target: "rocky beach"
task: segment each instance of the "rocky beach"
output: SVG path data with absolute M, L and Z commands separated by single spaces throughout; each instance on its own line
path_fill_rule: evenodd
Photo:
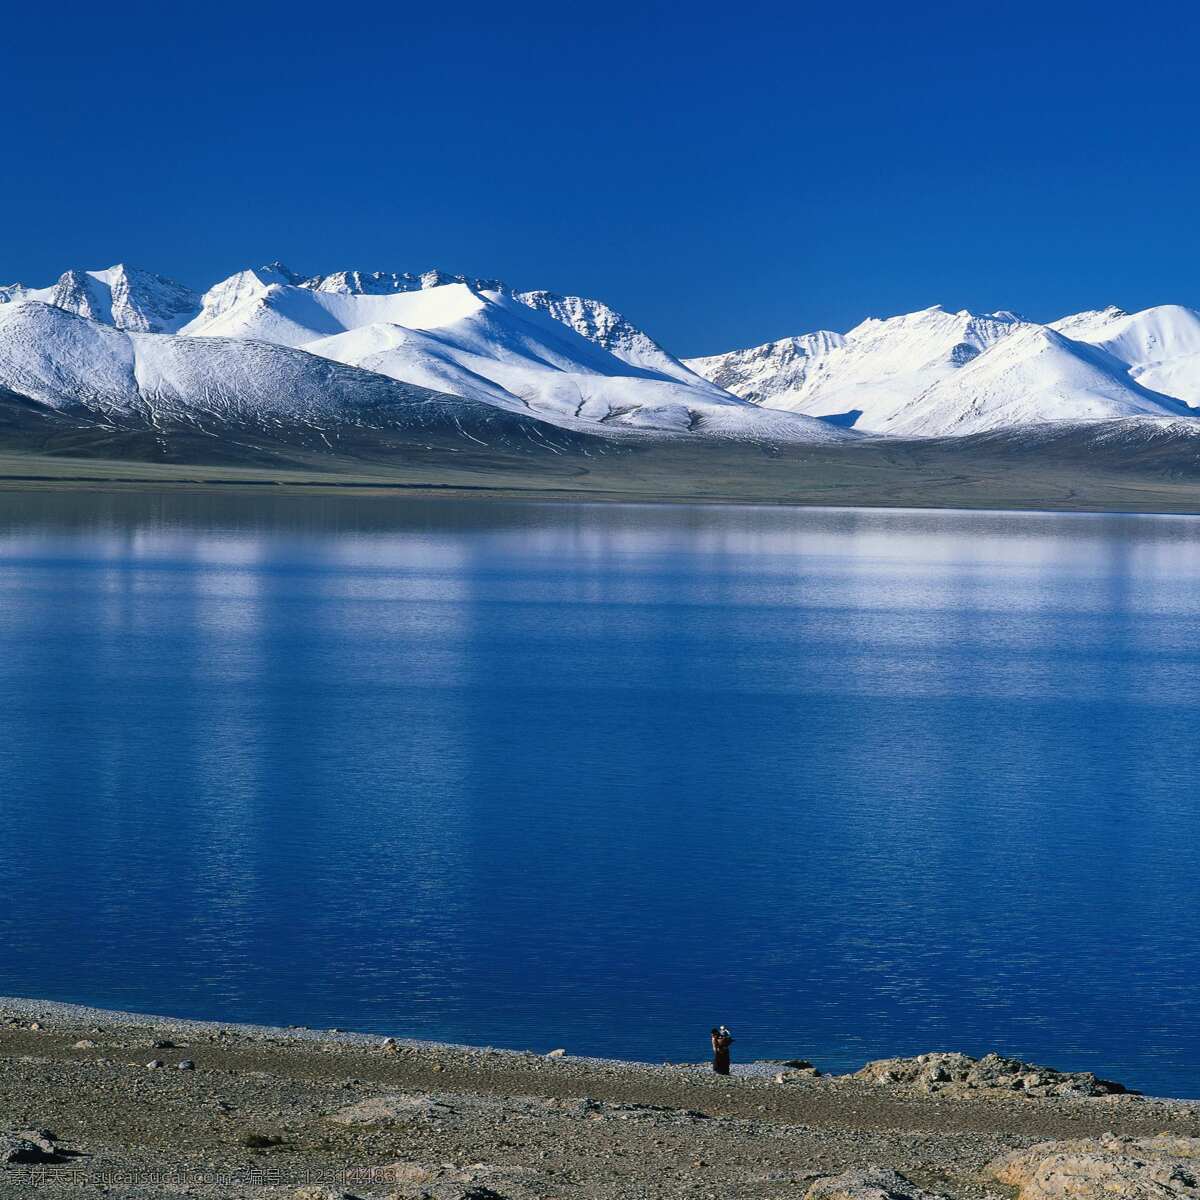
M 154 1018 L 33 1001 L 0 1001 L 0 1196 L 101 1195 L 117 1200 L 184 1197 L 298 1200 L 506 1200 L 804 1197 L 808 1200 L 978 1200 L 1125 1197 L 1200 1198 L 1200 1103 L 1130 1095 L 1119 1083 L 1001 1058 L 939 1053 L 875 1062 L 850 1075 L 828 1075 L 804 1060 L 741 1064 L 730 1078 L 715 1077 L 703 1063 L 655 1065 L 577 1058 L 559 1046 L 528 1053 L 423 1043 L 330 1030 L 274 1029 Z

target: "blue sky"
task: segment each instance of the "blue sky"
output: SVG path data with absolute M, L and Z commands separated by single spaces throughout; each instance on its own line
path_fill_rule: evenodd
M 680 354 L 704 353 L 939 303 L 975 309 L 1016 308 L 1039 320 L 1112 302 L 1131 309 L 1169 301 L 1200 305 L 1200 4 L 871 3 L 846 6 L 797 4 L 459 5 L 424 8 L 403 4 L 10 5 L 0 55 L 6 94 L 0 117 L 6 168 L 0 194 L 0 282 L 46 283 L 66 267 L 132 262 L 201 286 L 245 266 L 278 257 L 298 270 L 443 268 L 605 298 Z

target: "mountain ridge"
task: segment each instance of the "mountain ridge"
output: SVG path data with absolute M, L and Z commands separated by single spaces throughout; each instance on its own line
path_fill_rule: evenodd
M 983 432 L 997 424 L 1032 425 L 1057 421 L 1105 420 L 1139 415 L 1200 419 L 1200 313 L 1182 306 L 1161 306 L 1130 315 L 1115 306 L 1072 315 L 1043 326 L 1009 311 L 980 314 L 934 306 L 914 313 L 865 321 L 844 334 L 821 332 L 687 361 L 695 370 L 756 404 L 842 421 L 856 429 L 889 436 L 944 436 Z
M 691 436 L 810 443 L 865 436 L 942 438 L 1059 422 L 1200 418 L 1200 311 L 1168 304 L 1131 314 L 1112 305 L 1040 324 L 1008 310 L 977 314 L 935 305 L 915 312 L 865 320 L 844 333 L 822 329 L 723 354 L 681 360 L 603 301 L 542 290 L 518 290 L 499 280 L 450 273 L 341 270 L 307 277 L 278 261 L 236 272 L 200 294 L 163 276 L 122 264 L 100 270 L 68 269 L 49 287 L 0 286 L 0 314 L 37 304 L 119 332 L 218 343 L 203 354 L 130 342 L 121 352 L 111 340 L 82 328 L 32 320 L 25 337 L 50 339 L 40 358 L 10 336 L 0 349 L 0 387 L 30 387 L 45 403 L 73 401 L 108 383 L 122 353 L 182 375 L 159 381 L 178 405 L 204 407 L 208 394 L 229 398 L 228 381 L 239 378 L 256 406 L 275 388 L 271 411 L 281 419 L 307 411 L 318 369 L 279 365 L 255 346 L 270 345 L 343 365 L 370 409 L 377 375 L 422 393 L 455 396 L 567 430 L 591 431 L 601 436 Z M 277 368 L 300 391 L 289 399 L 281 382 L 262 375 Z M 215 377 L 205 382 L 191 368 L 202 360 Z M 350 402 L 339 419 L 353 420 Z

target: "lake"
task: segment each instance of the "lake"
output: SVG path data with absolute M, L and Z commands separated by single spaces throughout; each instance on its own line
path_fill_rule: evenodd
M 1200 1097 L 1200 798 L 1200 519 L 1173 517 L 515 503 L 351 497 L 85 495 L 0 494 L 0 992 L 172 1015 L 368 1030 L 413 1037 L 663 1061 L 702 1060 L 713 1023 L 733 1027 L 735 1058 L 803 1056 L 834 1070 L 930 1049 L 990 1050 L 1100 1074 L 1155 1093 Z

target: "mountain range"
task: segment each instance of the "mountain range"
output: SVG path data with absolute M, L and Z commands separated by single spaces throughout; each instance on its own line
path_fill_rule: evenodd
M 228 429 L 303 432 L 315 445 L 347 429 L 401 431 L 466 443 L 515 446 L 550 453 L 655 440 L 734 441 L 770 446 L 851 443 L 867 439 L 931 439 L 1119 421 L 1125 439 L 1132 429 L 1200 431 L 1200 312 L 1168 305 L 1132 314 L 1110 307 L 1039 325 L 1010 311 L 979 314 L 932 309 L 863 323 L 847 332 L 818 331 L 723 354 L 682 360 L 601 301 L 543 291 L 518 291 L 499 281 L 455 275 L 344 271 L 307 278 L 275 263 L 234 274 L 201 294 L 162 276 L 120 265 L 97 271 L 71 269 L 47 287 L 0 286 L 0 395 L 30 420 L 51 415 L 85 428 L 193 429 L 218 438 Z
M 1116 308 L 1078 314 L 1044 326 L 1006 311 L 978 315 L 935 308 L 881 320 L 870 319 L 844 334 L 822 331 L 724 354 L 686 360 L 689 366 L 721 387 L 764 407 L 807 414 L 873 434 L 907 437 L 947 437 L 1056 422 L 1081 423 L 1132 417 L 1189 418 L 1200 416 L 1200 312 L 1177 306 L 1164 306 L 1130 314 Z

